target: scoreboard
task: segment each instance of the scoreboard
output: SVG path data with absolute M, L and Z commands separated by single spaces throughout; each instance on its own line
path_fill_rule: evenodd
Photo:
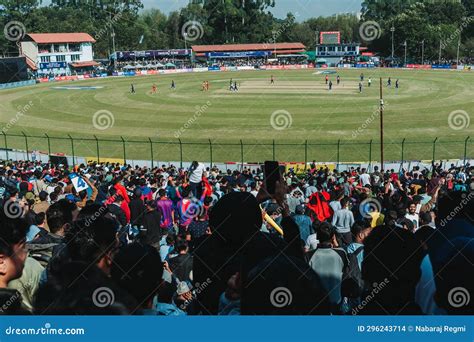
M 12 58 L 0 58 L 0 84 L 2 83 L 17 82 L 27 80 L 28 78 L 27 66 L 25 57 L 14 57 Z
M 340 32 L 336 31 L 332 32 L 320 32 L 320 44 L 340 44 L 341 40 L 340 39 Z

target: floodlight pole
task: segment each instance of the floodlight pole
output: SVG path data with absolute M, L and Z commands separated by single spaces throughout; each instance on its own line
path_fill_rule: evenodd
M 405 51 L 404 66 L 405 68 L 407 64 L 407 41 L 406 39 L 404 43 Z
M 384 127 L 383 118 L 384 108 L 383 93 L 383 89 L 382 78 L 380 78 L 380 150 L 381 166 L 381 170 L 384 170 Z
M 456 65 L 459 65 L 459 59 L 460 51 L 461 39 L 461 35 L 459 35 L 459 38 L 457 48 L 457 61 Z
M 425 40 L 422 40 L 422 65 L 424 65 L 424 46 Z
M 393 25 L 390 30 L 392 34 L 392 49 L 391 54 L 392 62 L 393 64 L 394 52 L 394 36 L 395 28 Z

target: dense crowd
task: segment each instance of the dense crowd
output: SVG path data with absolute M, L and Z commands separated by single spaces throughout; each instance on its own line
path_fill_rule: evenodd
M 461 167 L 433 163 L 431 168 L 422 169 L 417 166 L 410 170 L 389 170 L 354 168 L 342 171 L 317 168 L 313 162 L 303 174 L 297 174 L 291 169 L 285 170 L 271 195 L 266 192 L 263 171 L 243 169 L 239 171 L 221 170 L 194 161 L 189 169 L 181 169 L 171 165 L 152 168 L 105 163 L 68 167 L 39 162 L 7 161 L 0 164 L 0 314 L 86 314 L 191 315 L 358 314 L 472 314 L 474 305 L 470 298 L 474 289 L 472 274 L 474 262 L 473 167 L 468 164 Z

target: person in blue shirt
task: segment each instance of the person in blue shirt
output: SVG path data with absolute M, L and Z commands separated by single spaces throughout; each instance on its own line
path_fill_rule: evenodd
M 308 215 L 304 215 L 304 206 L 302 205 L 298 205 L 295 210 L 295 215 L 292 217 L 294 221 L 298 226 L 300 233 L 300 239 L 305 242 L 308 238 L 313 232 L 312 227 L 312 222 Z

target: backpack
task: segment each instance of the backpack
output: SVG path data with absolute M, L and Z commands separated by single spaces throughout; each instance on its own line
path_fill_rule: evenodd
M 343 297 L 352 298 L 357 298 L 361 296 L 363 292 L 364 288 L 364 284 L 362 276 L 357 257 L 363 250 L 363 246 L 361 246 L 352 253 L 344 254 L 344 256 L 341 256 L 342 252 L 337 251 L 341 257 L 345 261 L 345 265 L 343 271 L 342 284 L 341 289 L 341 293 Z

